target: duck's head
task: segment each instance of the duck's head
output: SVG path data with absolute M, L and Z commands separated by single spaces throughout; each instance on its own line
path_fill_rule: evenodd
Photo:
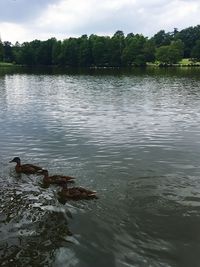
M 10 161 L 10 163 L 13 162 L 17 162 L 15 163 L 20 164 L 21 161 L 19 157 L 14 157 L 13 160 Z

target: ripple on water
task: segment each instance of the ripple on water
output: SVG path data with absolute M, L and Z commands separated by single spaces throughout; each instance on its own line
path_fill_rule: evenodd
M 34 262 L 39 265 L 43 262 L 49 263 L 53 260 L 49 258 L 49 250 L 57 249 L 57 244 L 62 241 L 64 237 L 66 238 L 63 242 L 67 242 L 67 238 L 71 233 L 68 227 L 68 222 L 71 216 L 71 212 L 68 206 L 61 206 L 57 200 L 55 189 L 50 188 L 46 189 L 41 188 L 37 183 L 25 182 L 22 181 L 15 184 L 11 183 L 8 185 L 2 184 L 0 191 L 1 210 L 0 214 L 1 224 L 0 232 L 1 231 L 1 266 L 7 266 L 10 262 L 15 261 L 16 266 L 25 266 L 24 263 L 31 264 Z
M 184 266 L 181 261 L 185 257 L 190 259 L 188 266 L 198 266 L 195 261 L 199 264 L 199 252 L 194 252 L 199 246 L 199 191 L 199 154 L 200 110 L 199 77 L 170 76 L 167 70 L 158 75 L 137 74 L 116 76 L 84 75 L 30 75 L 24 74 L 0 76 L 0 123 L 4 126 L 0 128 L 0 200 L 1 204 L 0 219 L 1 242 L 0 265 L 8 266 L 14 262 L 19 266 L 79 266 L 83 267 L 100 266 Z M 76 184 L 95 189 L 100 197 L 97 201 L 87 202 L 69 202 L 63 205 L 57 199 L 57 187 L 42 188 L 41 177 L 15 175 L 14 166 L 7 163 L 15 156 L 20 156 L 24 163 L 34 163 L 48 169 L 50 173 L 61 173 L 77 177 Z M 194 257 L 189 256 L 192 250 Z

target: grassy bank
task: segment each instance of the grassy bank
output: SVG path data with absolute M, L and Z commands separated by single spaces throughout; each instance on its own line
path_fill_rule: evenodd
M 2 67 L 13 66 L 15 64 L 12 63 L 0 62 L 0 67 Z
M 193 61 L 189 58 L 183 58 L 182 60 L 175 64 L 170 64 L 162 63 L 158 61 L 153 62 L 155 63 L 149 62 L 148 61 L 147 66 L 158 67 L 171 67 L 169 66 L 176 67 L 200 67 L 200 61 L 197 62 Z M 0 61 L 0 67 L 5 67 L 22 66 L 13 63 L 9 63 L 3 62 Z M 107 69 L 110 68 L 116 68 L 114 67 L 96 67 L 100 69 L 103 68 Z M 56 67 L 54 66 L 42 66 L 45 67 Z
M 192 66 L 196 67 L 200 67 L 200 63 L 199 61 L 197 62 L 192 61 L 190 58 L 185 58 L 183 59 L 179 62 L 175 64 L 165 64 L 158 61 L 157 61 L 153 63 L 147 63 L 147 66 L 153 66 L 158 67 L 167 66 L 171 67 L 170 66 L 174 67 L 172 66 L 179 67 L 192 67 Z
M 193 65 L 196 66 L 194 65 L 200 66 L 200 62 L 197 61 L 197 62 L 192 61 L 190 58 L 186 58 L 182 59 L 179 63 L 181 65 L 186 66 L 184 65 L 189 66 Z

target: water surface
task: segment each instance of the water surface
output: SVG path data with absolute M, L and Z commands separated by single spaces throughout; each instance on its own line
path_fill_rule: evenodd
M 200 78 L 198 70 L 179 69 L 144 71 L 108 73 L 61 73 L 57 71 L 3 71 L 0 76 L 0 203 L 0 266 L 65 266 L 91 267 L 164 266 L 199 266 L 200 234 L 200 166 L 199 162 L 200 148 Z M 96 190 L 99 196 L 99 200 L 59 203 L 57 195 L 59 187 L 42 188 L 42 177 L 33 175 L 16 175 L 13 164 L 7 163 L 15 156 L 19 156 L 23 162 L 37 164 L 48 169 L 50 174 L 59 173 L 77 177 L 76 184 Z

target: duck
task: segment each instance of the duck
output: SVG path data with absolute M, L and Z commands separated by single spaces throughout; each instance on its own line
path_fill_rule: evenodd
M 72 181 L 76 178 L 75 177 L 60 175 L 56 175 L 58 174 L 50 176 L 49 175 L 48 170 L 42 170 L 38 172 L 43 175 L 44 175 L 43 182 L 44 184 L 49 185 L 47 184 L 52 184 L 63 185 L 67 183 L 74 183 L 74 181 Z
M 65 185 L 60 192 L 58 192 L 59 197 L 63 199 L 64 200 L 74 200 L 91 199 L 96 199 L 98 198 L 96 194 L 98 192 L 90 190 L 89 190 L 82 187 L 70 187 L 69 189 L 67 185 Z
M 21 159 L 19 157 L 15 157 L 9 162 L 12 163 L 10 162 L 14 162 L 16 163 L 15 170 L 17 173 L 32 174 L 39 174 L 38 172 L 42 170 L 42 168 L 38 166 L 31 164 L 21 164 Z

